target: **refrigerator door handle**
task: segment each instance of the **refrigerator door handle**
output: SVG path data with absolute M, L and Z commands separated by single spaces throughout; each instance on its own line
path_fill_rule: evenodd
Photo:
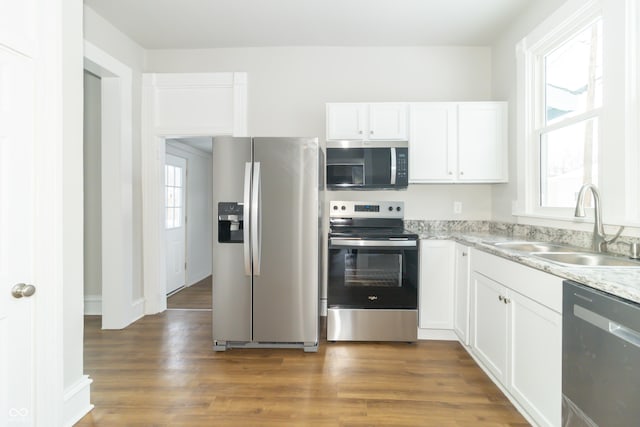
M 251 206 L 252 206 L 251 213 L 251 240 L 253 275 L 258 276 L 260 275 L 261 265 L 261 216 L 261 175 L 260 162 L 254 162 L 253 187 Z
M 245 273 L 247 276 L 251 276 L 251 263 L 250 238 L 251 234 L 249 221 L 247 221 L 251 212 L 250 206 L 251 198 L 251 172 L 252 162 L 246 162 L 245 165 L 244 190 L 243 205 L 243 219 L 245 217 L 243 229 L 243 245 L 244 261 Z

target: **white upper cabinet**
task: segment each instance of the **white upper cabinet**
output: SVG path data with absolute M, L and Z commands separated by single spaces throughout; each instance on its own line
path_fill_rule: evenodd
M 409 182 L 428 182 L 432 181 L 447 182 L 453 182 L 456 178 L 455 173 L 457 166 L 457 135 L 457 112 L 455 103 L 441 102 L 443 103 L 415 103 L 410 105 L 410 131 L 409 154 Z
M 326 109 L 327 135 L 327 140 L 359 140 L 364 139 L 366 130 L 367 108 L 366 104 L 348 103 L 341 103 L 339 104 L 327 104 Z
M 507 104 L 503 102 L 475 102 L 471 103 L 459 103 L 458 108 L 458 181 L 506 182 L 508 178 L 507 171 Z
M 445 102 L 441 103 L 412 103 L 410 109 L 409 162 L 409 183 L 452 182 L 504 182 L 508 181 L 507 168 L 507 104 L 503 102 L 468 102 L 462 103 Z
M 374 104 L 369 104 L 369 134 L 368 139 L 373 140 L 408 140 L 408 111 L 407 104 L 397 103 L 376 103 Z
M 360 140 L 364 141 L 387 140 L 408 140 L 408 106 L 404 103 L 328 103 L 326 107 L 327 140 Z

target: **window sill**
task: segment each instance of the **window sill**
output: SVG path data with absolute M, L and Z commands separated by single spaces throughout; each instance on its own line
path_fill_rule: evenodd
M 556 215 L 535 213 L 519 211 L 513 211 L 512 214 L 516 219 L 516 223 L 542 226 L 559 227 L 563 227 L 568 229 L 584 231 L 592 231 L 593 227 L 593 215 L 588 213 L 586 218 L 581 218 L 561 216 Z M 620 222 L 612 223 L 604 222 L 606 227 L 616 227 L 623 226 L 627 228 L 623 234 L 626 235 L 640 235 L 640 221 L 625 220 Z

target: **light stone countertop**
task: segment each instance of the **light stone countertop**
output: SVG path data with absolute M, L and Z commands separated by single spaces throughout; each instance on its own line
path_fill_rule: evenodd
M 507 249 L 492 245 L 492 243 L 511 241 L 520 241 L 531 240 L 520 237 L 501 235 L 500 233 L 482 232 L 433 231 L 419 233 L 421 239 L 440 240 L 453 240 L 460 243 L 519 263 L 560 277 L 573 280 L 591 287 L 636 303 L 640 303 L 640 261 L 638 268 L 620 267 L 600 267 L 578 266 L 574 267 L 566 266 L 547 261 L 531 255 L 526 252 Z

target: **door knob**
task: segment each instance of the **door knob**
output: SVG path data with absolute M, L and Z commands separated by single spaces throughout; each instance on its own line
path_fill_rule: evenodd
M 13 297 L 18 299 L 24 297 L 28 297 L 32 296 L 35 292 L 36 290 L 35 286 L 22 283 L 20 283 L 15 285 L 12 289 L 12 295 Z

